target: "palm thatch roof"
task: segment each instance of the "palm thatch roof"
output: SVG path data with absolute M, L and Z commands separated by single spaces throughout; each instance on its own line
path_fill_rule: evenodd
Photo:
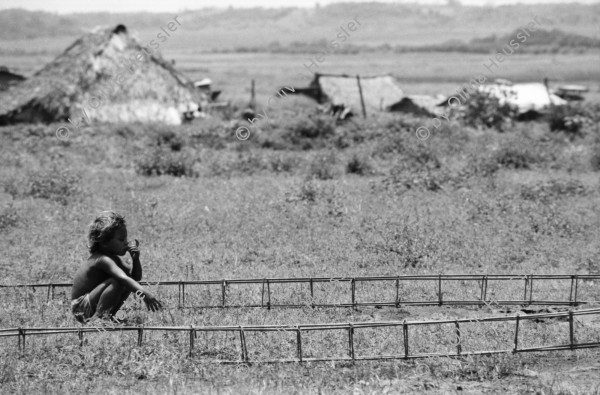
M 302 88 L 296 89 L 298 92 L 312 97 L 320 103 L 329 102 L 335 105 L 344 105 L 351 108 L 356 112 L 361 111 L 361 101 L 357 76 L 326 74 L 316 74 L 308 88 Z M 364 103 L 367 111 L 378 111 L 389 110 L 390 106 L 399 101 L 404 97 L 404 93 L 400 88 L 395 78 L 389 75 L 382 76 L 360 77 L 360 85 L 362 92 Z
M 444 99 L 442 98 L 437 98 L 426 95 L 410 95 L 405 97 L 401 100 L 391 105 L 389 109 L 390 111 L 395 112 L 411 113 L 416 115 L 427 116 L 431 116 L 438 115 L 443 112 L 443 109 L 437 105 Z
M 83 115 L 91 122 L 157 122 L 176 124 L 181 122 L 181 115 L 203 99 L 189 80 L 180 73 L 156 51 L 142 47 L 136 39 L 131 36 L 123 24 L 113 28 L 100 28 L 78 39 L 60 55 L 28 79 L 0 94 L 0 124 L 23 122 L 56 122 L 70 119 L 81 119 Z

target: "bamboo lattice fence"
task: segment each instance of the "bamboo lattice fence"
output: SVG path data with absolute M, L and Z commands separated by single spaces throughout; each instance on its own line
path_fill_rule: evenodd
M 224 363 L 273 363 L 296 362 L 381 360 L 435 357 L 456 357 L 472 355 L 486 355 L 504 353 L 520 353 L 595 348 L 600 346 L 600 334 L 596 328 L 577 334 L 576 326 L 585 327 L 575 317 L 600 315 L 600 308 L 575 311 L 469 319 L 414 321 L 365 322 L 294 325 L 209 326 L 150 326 L 98 327 L 18 328 L 0 329 L 0 338 L 17 337 L 19 349 L 25 349 L 26 337 L 65 334 L 77 334 L 82 344 L 84 337 L 92 333 L 109 332 L 137 332 L 137 345 L 142 346 L 146 336 L 154 332 L 181 332 L 189 337 L 188 356 L 202 361 Z M 285 343 L 293 343 L 293 348 L 288 347 L 292 355 L 282 356 L 278 358 L 254 358 L 255 352 L 249 352 L 249 337 L 258 333 L 274 333 L 281 336 L 291 336 L 293 340 L 288 339 Z M 213 334 L 221 332 L 233 333 L 238 346 L 231 348 L 236 350 L 238 357 L 229 359 L 201 358 L 207 355 L 203 350 L 211 344 L 212 338 L 202 339 L 202 335 Z M 469 333 L 476 334 L 472 325 L 491 325 L 499 323 L 504 324 L 502 332 L 489 332 L 496 342 L 485 341 L 487 349 L 474 349 Z M 531 346 L 524 345 L 524 341 L 539 342 L 545 339 L 536 332 L 532 332 L 532 325 L 547 325 L 564 330 L 565 341 L 559 344 L 539 344 Z M 335 343 L 338 347 L 337 355 L 315 355 L 331 348 L 311 346 L 308 337 L 315 332 L 336 332 L 340 335 Z M 395 335 L 392 339 L 393 347 L 387 346 L 374 352 L 367 340 L 386 328 L 395 330 Z M 445 339 L 435 346 L 446 349 L 442 352 L 434 352 L 430 349 L 424 350 L 420 341 L 423 337 Z M 273 342 L 265 342 L 265 347 L 270 347 Z M 364 352 L 365 347 L 371 353 Z M 497 348 L 489 349 L 495 344 Z
M 404 306 L 461 305 L 483 306 L 492 304 L 501 305 L 552 305 L 575 306 L 600 303 L 600 289 L 597 285 L 600 275 L 551 275 L 539 274 L 517 275 L 446 275 L 434 275 L 375 276 L 371 277 L 317 277 L 295 278 L 231 279 L 197 281 L 193 280 L 141 282 L 145 286 L 155 286 L 165 293 L 160 296 L 172 300 L 176 298 L 178 308 L 228 308 L 247 307 L 276 308 L 385 306 L 397 307 Z M 56 288 L 71 288 L 71 283 L 40 283 L 34 284 L 0 285 L 1 290 L 47 288 L 47 300 L 54 299 Z M 175 296 L 174 287 L 178 290 Z

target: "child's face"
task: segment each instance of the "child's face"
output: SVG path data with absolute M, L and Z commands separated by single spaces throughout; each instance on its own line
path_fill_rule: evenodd
M 125 227 L 120 227 L 115 230 L 111 238 L 105 242 L 101 244 L 102 250 L 104 253 L 121 256 L 126 254 L 128 250 L 127 237 L 127 231 Z

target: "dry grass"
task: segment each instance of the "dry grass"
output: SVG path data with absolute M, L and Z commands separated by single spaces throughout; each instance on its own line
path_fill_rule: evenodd
M 521 124 L 503 135 L 491 130 L 476 131 L 453 124 L 424 143 L 415 138 L 414 128 L 425 120 L 385 115 L 334 126 L 334 134 L 316 135 L 315 149 L 304 151 L 285 135 L 302 117 L 287 121 L 283 111 L 247 141 L 237 141 L 228 121 L 187 125 L 175 129 L 177 140 L 156 127 L 95 125 L 63 142 L 53 136 L 57 125 L 3 127 L 0 131 L 2 140 L 0 177 L 21 182 L 5 183 L 2 208 L 5 218 L 1 239 L 3 282 L 68 281 L 86 256 L 85 227 L 97 211 L 109 208 L 123 213 L 129 222 L 129 234 L 141 241 L 145 280 L 457 273 L 598 273 L 599 185 L 591 160 L 595 154 L 593 130 L 573 141 L 549 132 L 545 124 Z M 198 335 L 195 358 L 187 358 L 188 334 L 147 334 L 142 347 L 136 347 L 137 334 L 102 333 L 88 337 L 80 349 L 76 335 L 28 338 L 24 353 L 18 352 L 15 338 L 0 338 L 0 379 L 2 391 L 21 393 L 40 392 L 104 392 L 345 393 L 351 391 L 369 393 L 505 389 L 508 393 L 543 387 L 546 393 L 573 393 L 577 390 L 598 391 L 593 374 L 597 351 L 411 361 L 277 365 L 225 366 L 201 363 L 200 359 L 239 357 L 239 339 L 233 335 Z M 499 314 L 487 308 L 375 309 L 172 309 L 152 315 L 130 303 L 126 315 L 147 325 L 227 325 L 319 323 L 392 319 L 445 318 Z M 45 294 L 25 292 L 1 296 L 0 326 L 73 326 L 63 289 L 47 304 Z M 136 173 L 136 163 L 154 156 L 158 145 L 163 152 L 183 152 L 192 159 L 192 176 L 144 176 Z M 294 353 L 295 342 L 291 334 L 248 335 L 250 358 L 284 357 Z M 358 331 L 357 350 L 362 354 L 401 350 L 397 329 Z M 345 331 L 307 336 L 306 356 L 345 354 Z M 499 347 L 511 337 L 512 326 L 498 324 L 495 328 L 470 326 L 469 348 Z M 523 342 L 563 342 L 566 325 L 541 323 L 524 326 Z M 78 175 L 51 195 L 32 193 L 31 186 L 52 168 Z M 423 328 L 414 331 L 410 347 L 425 351 L 451 348 L 454 339 Z M 528 168 L 506 164 L 506 147 L 517 147 L 528 152 Z M 368 162 L 371 170 L 361 175 L 346 171 L 347 164 L 358 157 Z M 205 289 L 188 289 L 187 300 L 219 298 L 218 293 Z M 258 292 L 232 286 L 227 297 L 234 303 Z M 171 308 L 177 306 L 175 289 L 153 287 Z M 593 370 L 577 371 L 581 378 L 575 385 L 567 380 L 564 370 L 584 366 Z M 300 298 L 300 288 L 285 293 L 274 286 L 274 298 Z M 345 297 L 328 288 L 319 288 L 319 297 L 335 300 Z M 581 334 L 587 339 L 598 335 L 593 323 L 584 323 Z M 374 287 L 363 289 L 365 298 L 382 298 L 381 289 Z M 326 178 L 319 175 L 315 162 L 330 166 Z M 462 288 L 448 283 L 448 293 L 459 295 Z M 278 150 L 266 143 L 269 139 L 287 144 Z M 431 191 L 426 180 L 434 179 L 442 187 Z M 554 289 L 540 290 L 540 297 L 549 296 Z M 495 298 L 508 290 L 497 287 Z M 592 298 L 598 293 L 591 287 L 587 291 Z

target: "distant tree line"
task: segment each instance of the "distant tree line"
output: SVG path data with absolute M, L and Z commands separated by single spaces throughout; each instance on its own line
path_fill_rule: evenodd
M 493 35 L 473 39 L 468 42 L 457 40 L 450 40 L 440 44 L 415 46 L 382 44 L 377 46 L 367 45 L 345 44 L 336 50 L 336 53 L 345 54 L 352 54 L 368 52 L 395 52 L 399 53 L 416 52 L 453 52 L 476 53 L 495 53 L 512 41 L 521 30 L 517 29 L 513 32 L 502 36 Z M 589 50 L 600 49 L 600 39 L 565 32 L 559 29 L 548 30 L 540 29 L 532 34 L 520 48 L 519 53 L 581 53 Z M 239 46 L 232 49 L 217 50 L 214 52 L 227 52 L 250 53 L 262 52 L 295 54 L 314 53 L 321 51 L 329 45 L 326 39 L 307 42 L 295 41 L 283 46 L 278 40 L 262 46 Z

